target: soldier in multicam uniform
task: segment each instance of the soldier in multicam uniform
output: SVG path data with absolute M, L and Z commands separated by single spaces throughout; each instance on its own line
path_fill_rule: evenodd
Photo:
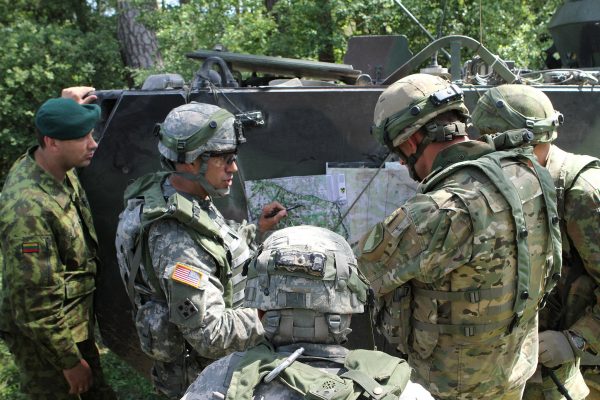
M 63 90 L 63 96 L 70 98 L 51 99 L 45 102 L 36 113 L 35 122 L 38 132 L 38 145 L 31 148 L 15 162 L 7 176 L 0 198 L 0 245 L 3 258 L 0 306 L 0 337 L 4 339 L 20 371 L 21 390 L 32 399 L 116 399 L 115 395 L 104 381 L 94 337 L 93 293 L 95 288 L 95 278 L 99 264 L 97 256 L 98 243 L 87 199 L 73 168 L 88 166 L 97 146 L 91 134 L 100 114 L 99 106 L 89 104 L 96 96 L 82 99 L 93 87 L 77 87 Z
M 518 85 L 503 85 L 487 91 L 479 100 L 473 114 L 474 124 L 485 134 L 496 134 L 508 129 L 527 128 L 533 132 L 534 151 L 540 163 L 548 169 L 553 178 L 558 196 L 557 200 L 562 238 L 563 258 L 562 276 L 556 288 L 549 297 L 546 306 L 540 313 L 540 353 L 539 362 L 547 368 L 538 368 L 542 376 L 535 375 L 527 384 L 524 399 L 559 399 L 564 398 L 548 374 L 553 373 L 566 388 L 572 399 L 584 399 L 588 394 L 587 383 L 591 390 L 589 398 L 600 399 L 600 357 L 594 357 L 600 350 L 600 243 L 600 161 L 592 157 L 565 152 L 551 143 L 557 138 L 557 128 L 562 122 L 562 115 L 555 110 L 549 98 L 541 91 L 530 86 Z M 580 370 L 580 362 L 585 378 L 585 383 Z
M 350 351 L 342 346 L 350 331 L 351 314 L 363 312 L 369 285 L 356 268 L 356 260 L 349 245 L 340 235 L 323 228 L 311 226 L 297 226 L 283 229 L 272 234 L 249 264 L 246 291 L 246 305 L 260 310 L 267 340 L 254 348 L 225 357 L 208 366 L 189 388 L 182 400 L 247 399 L 355 399 L 361 396 L 387 400 L 400 399 L 433 399 L 422 387 L 409 381 L 410 368 L 404 360 L 377 351 L 363 350 Z
M 549 175 L 526 150 L 496 151 L 488 144 L 469 140 L 465 131 L 469 118 L 460 88 L 438 77 L 416 73 L 397 81 L 382 93 L 375 108 L 373 134 L 399 156 L 413 178 L 422 182 L 416 196 L 371 230 L 359 243 L 359 268 L 371 283 L 378 301 L 376 305 L 376 320 L 384 335 L 403 353 L 408 354 L 408 361 L 415 370 L 414 379 L 430 391 L 434 397 L 444 399 L 520 399 L 527 379 L 535 372 L 537 357 L 537 312 L 544 296 L 559 278 L 561 258 L 560 239 L 554 189 Z
M 156 389 L 170 398 L 179 398 L 201 370 L 213 360 L 256 343 L 264 334 L 256 309 L 238 307 L 243 301 L 245 278 L 241 273 L 244 262 L 252 255 L 256 226 L 226 220 L 212 203 L 212 198 L 228 195 L 236 169 L 237 145 L 244 140 L 239 123 L 231 113 L 214 105 L 193 102 L 173 109 L 167 116 L 158 133 L 161 161 L 166 170 L 141 177 L 127 188 L 125 194 L 126 209 L 121 214 L 116 237 L 117 255 L 123 279 L 133 304 L 136 326 L 142 350 L 154 360 L 152 376 Z M 265 206 L 259 221 L 259 232 L 269 231 L 286 213 L 281 205 L 275 202 Z

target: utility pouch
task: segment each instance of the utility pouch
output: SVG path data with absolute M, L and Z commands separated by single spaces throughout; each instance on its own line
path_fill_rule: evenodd
M 164 362 L 172 362 L 182 357 L 185 349 L 185 340 L 175 325 L 169 322 L 169 311 L 166 303 L 151 300 L 140 306 L 137 312 L 135 322 L 136 328 L 139 338 L 142 351 L 153 359 Z
M 381 332 L 389 343 L 394 344 L 400 352 L 408 354 L 408 340 L 411 330 L 412 306 L 411 308 L 412 294 L 411 285 L 405 284 L 396 289 L 392 292 L 383 297 L 383 301 L 378 302 L 375 307 L 376 317 L 376 324 Z

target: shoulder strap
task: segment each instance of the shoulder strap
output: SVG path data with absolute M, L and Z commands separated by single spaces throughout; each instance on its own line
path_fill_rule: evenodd
M 143 259 L 145 265 L 152 265 L 147 249 L 147 237 L 148 227 L 156 221 L 167 218 L 172 218 L 180 222 L 197 241 L 215 260 L 220 267 L 220 278 L 225 290 L 224 297 L 227 304 L 232 302 L 233 288 L 228 275 L 231 269 L 229 256 L 225 248 L 218 228 L 205 211 L 196 203 L 177 193 L 165 200 L 162 190 L 162 184 L 167 177 L 169 173 L 158 173 L 144 176 L 140 178 L 127 188 L 124 195 L 126 206 L 130 200 L 137 199 L 142 202 L 140 220 L 139 234 L 135 240 L 135 250 L 129 259 L 129 266 L 130 272 L 127 284 L 128 295 L 133 303 L 134 299 L 134 285 Z M 155 293 L 163 293 L 160 289 L 160 282 L 153 268 L 146 268 L 145 270 L 149 285 L 153 288 Z
M 547 167 L 554 179 L 556 190 L 558 215 L 562 222 L 564 217 L 565 197 L 565 193 L 570 189 L 579 175 L 586 167 L 594 165 L 600 166 L 600 160 L 591 156 L 583 155 L 576 155 L 565 151 L 553 145 L 551 158 Z
M 508 203 L 512 211 L 514 223 L 517 230 L 517 291 L 513 308 L 514 314 L 509 326 L 509 332 L 518 324 L 523 316 L 529 288 L 529 277 L 530 271 L 528 247 L 526 239 L 528 233 L 523 213 L 522 204 L 518 192 L 514 186 L 504 174 L 502 167 L 503 160 L 512 159 L 530 163 L 538 177 L 546 206 L 548 216 L 547 221 L 552 240 L 548 241 L 549 250 L 553 255 L 554 260 L 551 273 L 552 279 L 547 279 L 544 292 L 548 293 L 554 285 L 559 275 L 561 255 L 559 251 L 560 247 L 560 232 L 558 225 L 556 202 L 554 198 L 554 187 L 552 179 L 547 170 L 539 165 L 529 150 L 519 149 L 514 149 L 510 151 L 499 151 L 486 154 L 479 158 L 454 164 L 443 170 L 422 186 L 421 192 L 425 193 L 432 190 L 445 178 L 462 168 L 473 167 L 478 169 L 490 178 L 491 182 L 496 186 Z

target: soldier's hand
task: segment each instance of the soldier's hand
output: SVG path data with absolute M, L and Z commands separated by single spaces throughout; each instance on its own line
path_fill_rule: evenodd
M 258 228 L 259 232 L 263 233 L 273 229 L 281 219 L 287 216 L 287 212 L 284 206 L 275 201 L 270 203 L 263 207 L 262 213 L 259 219 L 258 224 Z
M 569 342 L 564 332 L 548 330 L 539 333 L 539 356 L 538 361 L 546 367 L 553 368 L 565 363 L 575 361 L 575 355 Z
M 90 388 L 93 382 L 92 371 L 89 365 L 85 359 L 81 359 L 79 364 L 72 368 L 63 370 L 63 374 L 69 385 L 70 389 L 68 394 L 75 394 L 75 395 L 87 392 Z
M 96 89 L 94 87 L 82 86 L 76 87 L 71 87 L 63 89 L 61 93 L 61 97 L 66 98 L 70 98 L 81 104 L 89 104 L 93 102 L 97 99 L 97 95 L 89 95 Z

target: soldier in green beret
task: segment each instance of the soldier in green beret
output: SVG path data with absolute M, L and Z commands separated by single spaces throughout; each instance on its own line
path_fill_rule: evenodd
M 62 97 L 48 100 L 36 111 L 35 122 L 38 132 L 38 145 L 31 148 L 16 161 L 9 172 L 0 197 L 0 245 L 3 256 L 2 289 L 0 300 L 0 335 L 6 343 L 20 370 L 21 390 L 32 399 L 116 399 L 115 393 L 104 382 L 94 335 L 93 295 L 98 264 L 97 250 L 98 246 L 89 205 L 80 183 L 73 169 L 89 165 L 97 147 L 92 131 L 100 116 L 99 106 L 90 104 L 96 96 L 83 97 L 94 89 L 90 87 L 75 87 L 63 90 Z

